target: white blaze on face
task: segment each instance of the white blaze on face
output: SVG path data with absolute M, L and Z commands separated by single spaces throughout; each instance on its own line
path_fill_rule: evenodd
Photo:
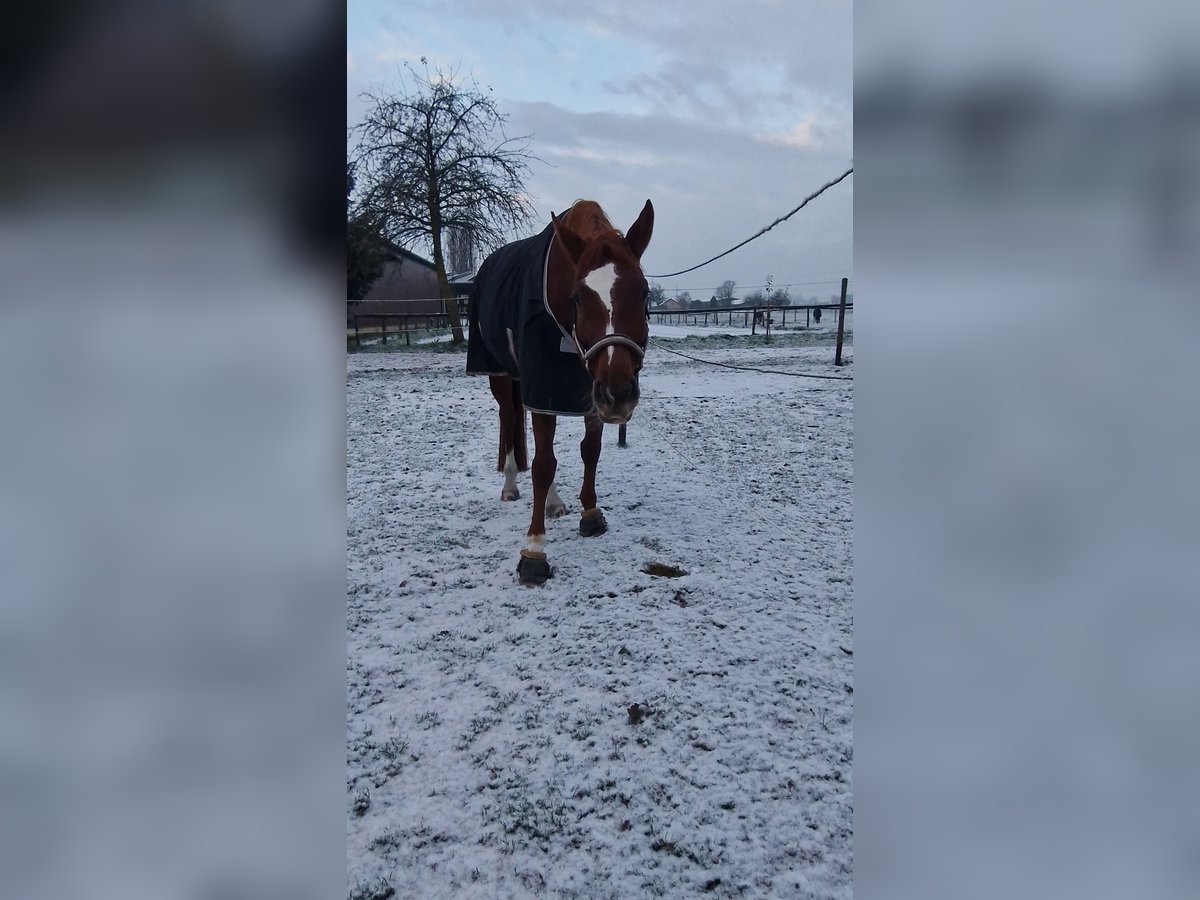
M 614 334 L 612 290 L 617 279 L 614 264 L 608 264 L 589 273 L 584 280 L 585 284 L 599 296 L 608 313 L 608 323 L 605 334 Z M 607 357 L 610 363 L 613 357 L 614 348 L 610 345 L 607 349 Z
M 613 309 L 612 290 L 617 279 L 614 264 L 608 264 L 589 273 L 584 280 L 585 284 L 598 295 L 609 314 L 609 319 L 606 334 L 614 334 L 613 317 Z

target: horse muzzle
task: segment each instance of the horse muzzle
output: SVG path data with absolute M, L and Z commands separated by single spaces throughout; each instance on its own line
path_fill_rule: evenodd
M 593 389 L 593 399 L 597 414 L 604 423 L 621 425 L 629 422 L 640 397 L 640 392 L 636 380 L 615 387 L 597 382 Z

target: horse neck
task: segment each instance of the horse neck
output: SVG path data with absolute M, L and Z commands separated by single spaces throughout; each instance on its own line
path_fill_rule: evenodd
M 547 268 L 547 283 L 546 287 L 547 301 L 553 315 L 561 327 L 570 331 L 572 324 L 572 317 L 570 313 L 571 295 L 574 288 L 574 268 L 567 255 L 557 240 L 552 240 Z

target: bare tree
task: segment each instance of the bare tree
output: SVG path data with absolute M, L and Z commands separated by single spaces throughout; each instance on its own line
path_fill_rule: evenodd
M 449 273 L 458 274 L 474 271 L 476 264 L 476 247 L 474 237 L 469 231 L 457 228 L 449 230 L 448 247 Z
M 431 75 L 423 57 L 423 74 L 406 63 L 410 83 L 402 82 L 396 92 L 365 93 L 369 108 L 362 122 L 351 130 L 357 137 L 354 157 L 359 183 L 356 208 L 379 232 L 405 248 L 421 243 L 431 246 L 442 299 L 448 302 L 453 294 L 447 275 L 446 250 L 451 234 L 469 235 L 472 240 L 496 246 L 533 219 L 533 207 L 523 188 L 531 159 L 527 137 L 509 138 L 504 131 L 505 116 L 500 113 L 488 89 L 436 69 Z M 453 341 L 458 344 L 464 339 L 458 317 L 452 313 Z
M 725 280 L 716 290 L 715 299 L 727 305 L 730 304 L 734 296 L 734 292 L 736 284 L 733 280 Z

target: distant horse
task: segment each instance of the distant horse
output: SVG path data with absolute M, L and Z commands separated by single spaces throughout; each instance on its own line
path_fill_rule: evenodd
M 624 424 L 630 420 L 639 398 L 638 380 L 648 339 L 648 285 L 639 263 L 652 235 L 654 212 L 649 200 L 624 237 L 595 201 L 580 200 L 534 237 L 506 245 L 488 257 L 478 271 L 469 302 L 468 374 L 489 374 L 492 393 L 499 405 L 500 430 L 497 469 L 506 476 L 500 500 L 518 500 L 516 474 L 528 468 L 524 410 L 532 412 L 535 452 L 532 466 L 533 508 L 526 549 L 521 551 L 516 574 L 523 585 L 541 585 L 553 574 L 545 553 L 545 516 L 555 518 L 568 512 L 553 484 L 557 466 L 553 446 L 557 416 L 584 416 L 586 433 L 579 447 L 584 465 L 579 533 L 587 537 L 605 533 L 608 524 L 596 501 L 595 476 L 601 450 L 603 423 Z

